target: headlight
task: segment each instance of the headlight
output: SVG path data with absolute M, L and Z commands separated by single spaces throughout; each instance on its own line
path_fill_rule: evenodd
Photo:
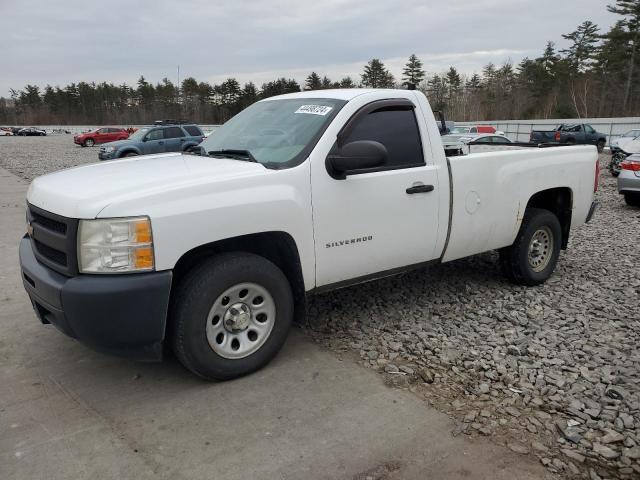
M 105 146 L 107 147 L 103 147 L 104 149 L 102 150 L 106 153 L 112 153 L 115 149 L 115 147 L 111 146 Z
M 88 220 L 81 220 L 79 225 L 78 242 L 78 257 L 79 269 L 81 273 L 121 273 L 150 271 L 154 269 L 154 255 L 151 223 L 148 217 L 132 217 L 130 218 L 119 218 Z

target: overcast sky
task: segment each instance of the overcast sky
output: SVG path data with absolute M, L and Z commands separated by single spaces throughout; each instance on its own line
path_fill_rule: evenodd
M 407 57 L 414 52 L 422 59 L 429 73 L 445 71 L 451 64 L 466 74 L 478 71 L 489 61 L 499 64 L 508 60 L 517 63 L 522 57 L 539 55 L 548 39 L 564 46 L 561 34 L 573 31 L 578 24 L 588 19 L 600 25 L 603 31 L 615 22 L 615 16 L 606 11 L 607 0 L 421 0 L 253 0 L 164 0 L 142 1 L 0 0 L 0 37 L 3 41 L 0 53 L 0 96 L 8 94 L 10 88 L 20 89 L 26 84 L 65 86 L 69 82 L 90 81 L 134 84 L 141 74 L 154 83 L 166 77 L 176 83 L 179 64 L 181 80 L 190 75 L 201 81 L 219 82 L 231 76 L 243 82 L 252 80 L 258 84 L 282 76 L 295 78 L 301 83 L 311 70 L 336 80 L 349 74 L 358 82 L 362 68 L 370 58 L 381 58 L 398 80 Z

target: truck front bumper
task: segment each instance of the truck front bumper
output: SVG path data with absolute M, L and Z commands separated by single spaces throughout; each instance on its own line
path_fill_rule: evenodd
M 20 242 L 19 253 L 23 283 L 38 318 L 45 324 L 52 324 L 65 334 L 98 351 L 144 361 L 159 361 L 162 357 L 162 348 L 165 332 L 172 277 L 172 271 L 155 272 L 140 274 L 64 276 L 38 262 L 33 252 L 29 238 L 25 236 Z

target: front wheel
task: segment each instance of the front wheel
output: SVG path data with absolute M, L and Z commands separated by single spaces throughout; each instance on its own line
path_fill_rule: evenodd
M 94 140 L 89 138 L 90 139 L 86 139 L 83 144 L 86 147 L 90 147 L 94 146 L 95 142 Z
M 171 313 L 173 347 L 177 357 L 184 366 L 200 377 L 210 380 L 228 380 L 251 373 L 266 365 L 280 350 L 288 334 L 293 317 L 293 296 L 287 278 L 277 266 L 263 257 L 246 253 L 226 253 L 206 260 L 188 274 L 177 287 Z
M 561 248 L 561 227 L 557 217 L 551 212 L 545 209 L 529 208 L 525 213 L 519 232 L 514 243 L 510 246 L 500 250 L 500 261 L 503 272 L 514 283 L 531 286 L 543 283 L 549 278 L 555 269 Z

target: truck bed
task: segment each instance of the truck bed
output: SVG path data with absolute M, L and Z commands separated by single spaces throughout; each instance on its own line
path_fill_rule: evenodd
M 571 189 L 573 204 L 571 228 L 584 223 L 588 214 L 594 182 L 594 166 L 597 159 L 596 149 L 591 146 L 572 146 L 574 147 L 523 148 L 512 150 L 477 153 L 446 158 L 452 182 L 451 219 L 448 241 L 441 261 L 448 261 L 474 254 L 511 245 L 519 229 L 527 202 L 538 191 L 556 188 L 567 188 Z

